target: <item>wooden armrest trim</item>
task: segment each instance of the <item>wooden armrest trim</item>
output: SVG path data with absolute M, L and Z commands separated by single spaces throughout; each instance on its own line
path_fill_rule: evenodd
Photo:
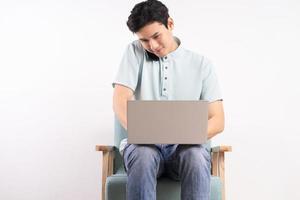
M 113 152 L 114 150 L 114 146 L 100 145 L 96 145 L 96 151 L 109 152 Z
M 229 152 L 232 151 L 232 147 L 230 146 L 218 146 L 211 148 L 212 156 L 212 160 L 211 171 L 213 176 L 217 176 L 220 177 L 222 184 L 222 200 L 225 200 L 225 152 Z
M 211 152 L 231 152 L 232 151 L 232 147 L 231 146 L 227 146 L 223 145 L 221 146 L 216 146 L 211 148 Z
M 115 151 L 114 150 L 115 147 L 114 146 L 100 145 L 96 145 L 96 151 L 102 151 L 103 155 L 102 166 L 102 199 L 104 200 L 105 198 L 105 189 L 106 181 L 107 177 L 112 175 L 113 174 L 114 156 Z

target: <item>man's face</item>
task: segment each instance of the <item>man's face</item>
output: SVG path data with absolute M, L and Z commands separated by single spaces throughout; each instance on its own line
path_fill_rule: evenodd
M 173 22 L 171 18 L 169 18 L 168 23 L 168 28 L 166 28 L 163 24 L 158 22 L 154 22 L 145 26 L 142 28 L 136 33 L 144 49 L 154 54 L 159 57 L 162 57 L 168 54 L 173 51 L 177 48 L 177 44 L 174 39 L 172 34 L 173 26 Z

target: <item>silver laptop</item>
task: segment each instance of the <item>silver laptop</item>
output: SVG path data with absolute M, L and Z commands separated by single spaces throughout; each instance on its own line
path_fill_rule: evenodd
M 128 143 L 133 144 L 202 144 L 206 142 L 207 138 L 208 108 L 208 101 L 141 101 L 133 100 L 127 102 L 127 121 Z

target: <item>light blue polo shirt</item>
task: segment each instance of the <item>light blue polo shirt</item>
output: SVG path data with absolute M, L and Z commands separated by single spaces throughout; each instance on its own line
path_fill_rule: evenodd
M 176 50 L 163 57 L 153 60 L 141 45 L 140 41 L 136 40 L 128 45 L 120 64 L 113 86 L 116 84 L 120 84 L 132 89 L 136 100 L 205 100 L 212 102 L 223 99 L 222 98 L 219 85 L 213 65 L 207 58 L 192 51 L 185 49 L 178 38 L 174 37 L 179 46 Z M 120 145 L 120 149 L 121 153 L 127 143 L 127 139 L 124 139 Z

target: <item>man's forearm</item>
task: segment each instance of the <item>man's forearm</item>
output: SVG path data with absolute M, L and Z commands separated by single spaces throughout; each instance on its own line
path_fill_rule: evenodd
M 127 101 L 133 98 L 133 90 L 125 86 L 116 84 L 115 87 L 113 97 L 113 109 L 123 128 L 127 130 Z
M 208 120 L 208 139 L 210 139 L 219 133 L 221 133 L 224 129 L 224 122 L 223 117 L 221 120 L 220 117 L 214 116 L 212 117 Z
M 119 120 L 119 121 L 123 127 L 123 128 L 127 130 L 127 100 L 120 100 L 122 101 L 118 101 L 118 103 L 114 105 L 114 111 L 116 115 Z

